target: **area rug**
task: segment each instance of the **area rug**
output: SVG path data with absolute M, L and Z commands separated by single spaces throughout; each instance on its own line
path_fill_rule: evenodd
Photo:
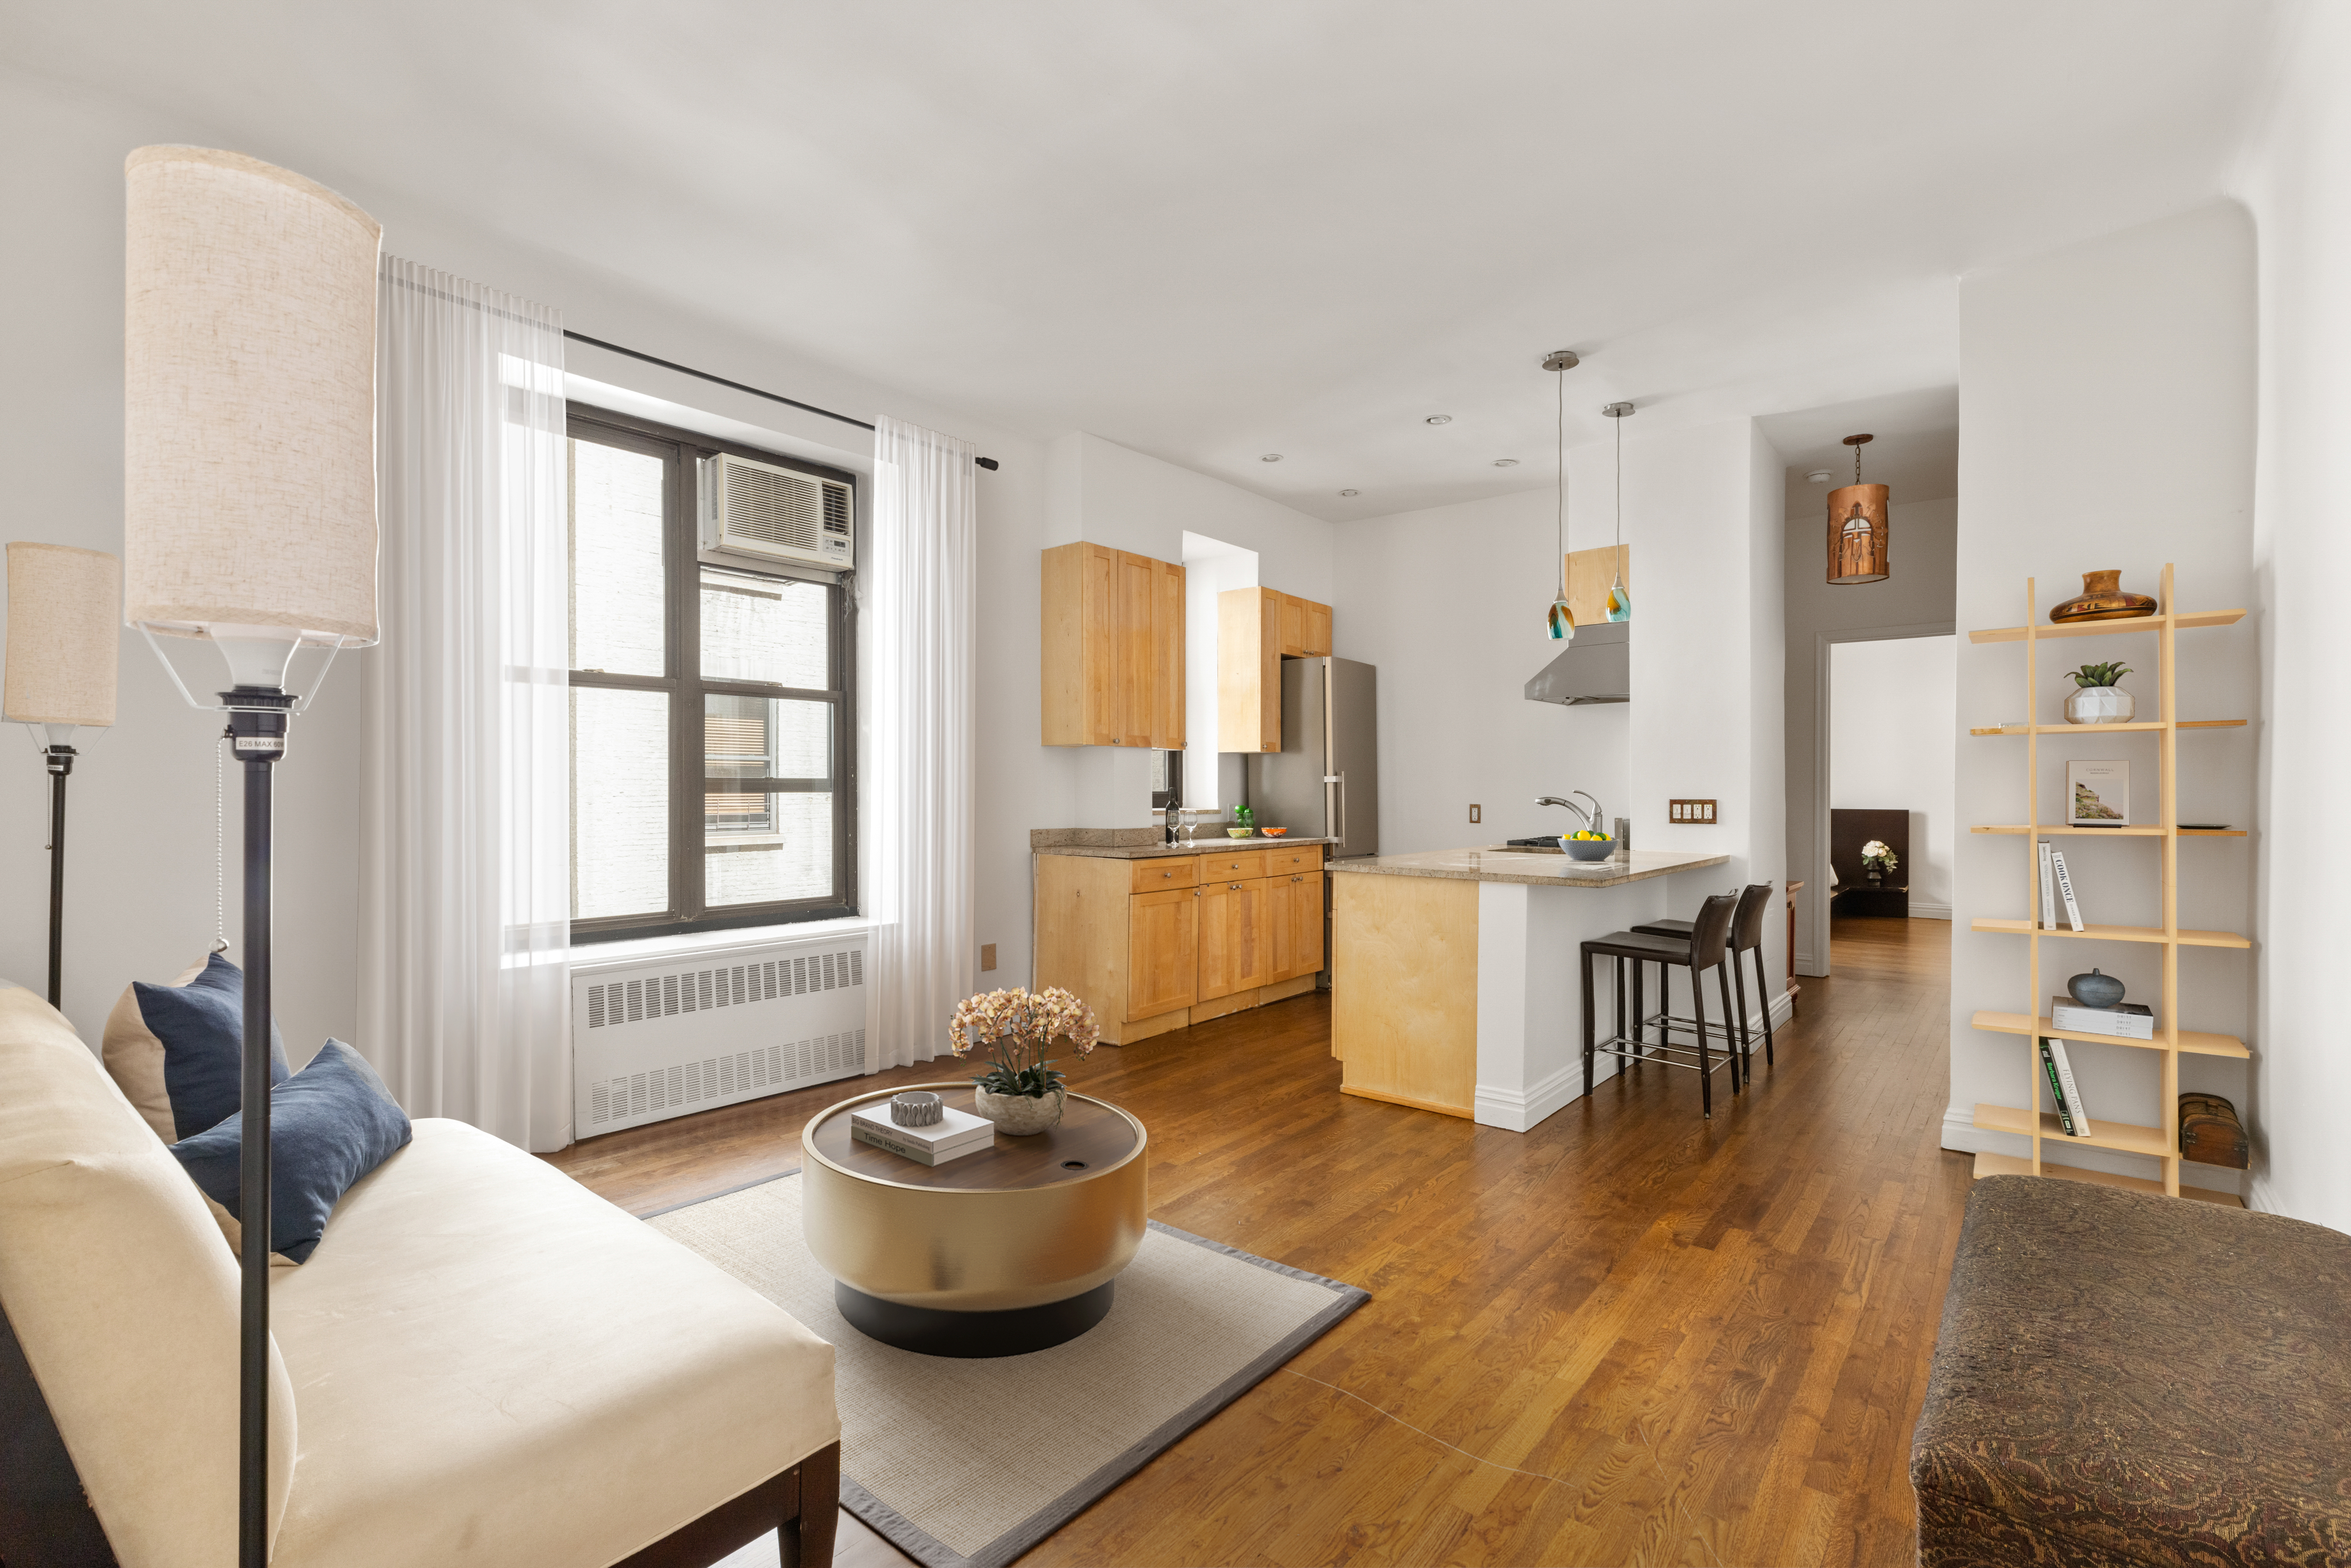
M 1111 1315 L 1076 1341 L 1035 1354 L 987 1360 L 937 1359 L 867 1340 L 836 1312 L 831 1281 L 806 1249 L 800 1228 L 801 1186 L 795 1174 L 659 1214 L 647 1221 L 760 1292 L 836 1347 L 836 1396 L 842 1424 L 842 1506 L 929 1568 L 1001 1568 L 1278 1367 L 1370 1298 L 1362 1291 L 1153 1222 L 1134 1262 L 1120 1277 Z

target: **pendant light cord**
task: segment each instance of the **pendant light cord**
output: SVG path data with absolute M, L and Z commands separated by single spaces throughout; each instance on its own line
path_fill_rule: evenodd
M 1564 371 L 1554 372 L 1558 395 L 1555 425 L 1556 481 L 1555 487 L 1556 537 L 1555 553 L 1559 561 L 1559 598 L 1565 600 L 1566 569 L 1564 555 L 1564 517 L 1565 497 L 1563 443 Z

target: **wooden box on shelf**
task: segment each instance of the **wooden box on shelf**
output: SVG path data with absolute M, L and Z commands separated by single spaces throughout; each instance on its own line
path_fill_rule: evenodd
M 1179 750 L 1185 744 L 1185 568 L 1176 564 L 1082 541 L 1043 550 L 1041 561 L 1041 743 L 1050 746 L 1121 746 Z
M 2178 844 L 2184 838 L 2243 838 L 2242 830 L 2183 829 L 2178 824 L 2177 748 L 2180 731 L 2240 727 L 2243 719 L 2179 720 L 2175 709 L 2177 632 L 2235 624 L 2244 611 L 2178 612 L 2171 565 L 2165 565 L 2156 615 L 2138 619 L 2053 624 L 2039 623 L 2035 583 L 2027 580 L 2023 626 L 1970 631 L 1971 643 L 2024 643 L 2025 722 L 1974 728 L 1973 736 L 2021 736 L 2026 740 L 2023 823 L 1975 825 L 1972 832 L 2018 837 L 2024 851 L 2019 875 L 2027 917 L 1976 917 L 1971 930 L 2023 936 L 2028 946 L 2025 1011 L 1978 1010 L 1973 1028 L 2019 1038 L 2020 1070 L 2029 1089 L 2022 1106 L 1978 1103 L 1973 1125 L 2029 1139 L 2029 1157 L 1982 1152 L 1975 1155 L 1975 1176 L 2019 1174 L 2054 1176 L 2236 1206 L 2242 1200 L 2233 1194 L 2182 1185 L 2177 1125 L 2147 1128 L 2091 1114 L 2087 1136 L 2069 1136 L 2056 1115 L 2042 1110 L 2044 1079 L 2037 1045 L 2044 1035 L 2065 1038 L 2040 1010 L 2043 998 L 2042 941 L 2050 937 L 2153 944 L 2161 947 L 2162 982 L 2154 1039 L 2096 1036 L 2098 1042 L 2147 1053 L 2160 1076 L 2159 1105 L 2179 1103 L 2179 1060 L 2182 1054 L 2247 1058 L 2249 1050 L 2234 1036 L 2179 1029 L 2179 951 L 2188 946 L 2249 949 L 2251 941 L 2238 933 L 2180 927 L 2178 894 Z M 2100 737 L 2117 731 L 2151 731 L 2158 742 L 2158 822 L 2115 829 L 2039 823 L 2040 735 L 2080 733 L 2085 727 L 2035 722 L 2041 695 L 2037 645 L 2047 640 L 2150 633 L 2155 637 L 2158 716 L 2151 720 L 2095 727 Z M 2082 931 L 2042 925 L 2038 840 L 2069 834 L 2158 841 L 2160 862 L 2160 926 L 2089 925 Z M 2075 1145 L 2150 1157 L 2162 1167 L 2160 1181 L 2076 1166 L 2046 1155 L 2050 1145 Z

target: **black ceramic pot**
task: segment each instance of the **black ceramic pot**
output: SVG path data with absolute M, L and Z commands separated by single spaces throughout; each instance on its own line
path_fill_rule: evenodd
M 2125 984 L 2116 977 L 2105 976 L 2095 967 L 2089 973 L 2073 976 L 2067 983 L 2067 988 L 2075 1002 L 2089 1008 L 2111 1008 L 2121 1002 L 2126 993 Z

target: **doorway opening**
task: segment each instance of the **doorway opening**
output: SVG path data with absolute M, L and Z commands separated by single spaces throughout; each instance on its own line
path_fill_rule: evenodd
M 1894 922 L 1938 921 L 1948 943 L 1955 846 L 1956 636 L 1946 632 L 1927 635 L 1852 636 L 1825 643 L 1828 696 L 1824 710 L 1828 756 L 1824 794 L 1828 806 L 1827 862 L 1833 968 L 1856 940 L 1882 949 Z M 1909 946 L 1923 933 L 1905 931 L 1898 940 Z

